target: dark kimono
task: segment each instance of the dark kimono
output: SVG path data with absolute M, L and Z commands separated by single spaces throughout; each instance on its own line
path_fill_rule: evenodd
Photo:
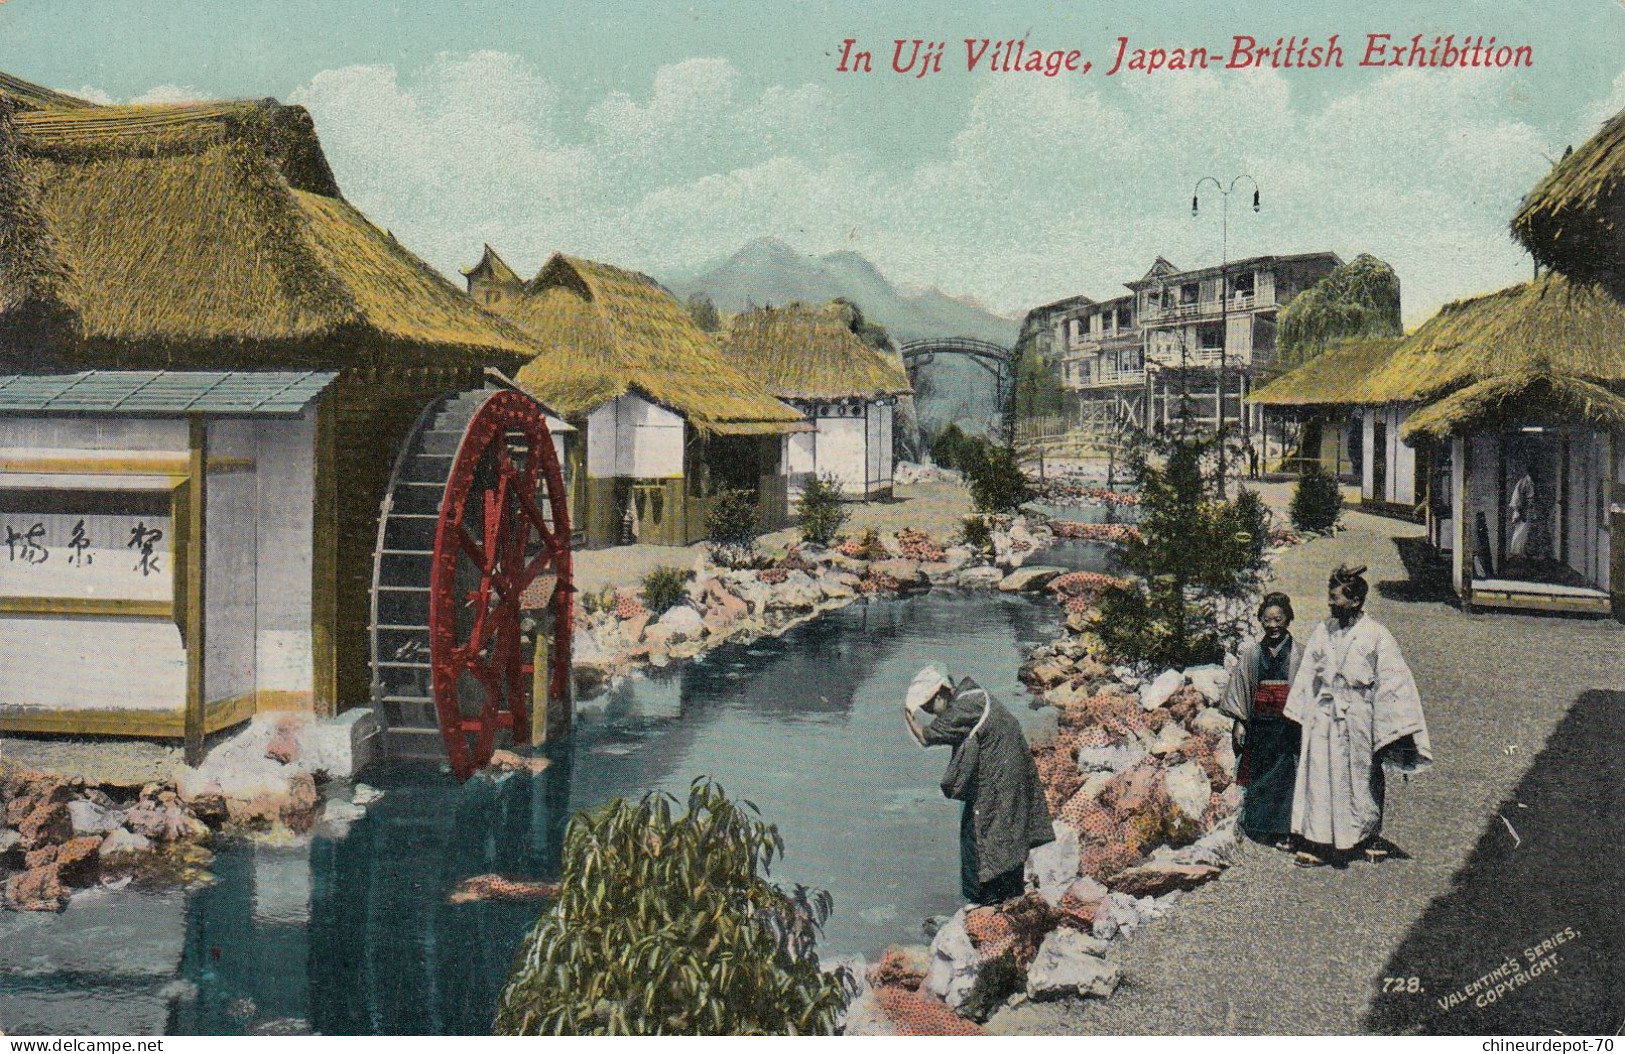
M 987 692 L 967 678 L 960 681 L 948 706 L 921 731 L 926 745 L 950 745 L 954 750 L 941 784 L 944 796 L 964 802 L 961 824 L 961 883 L 964 897 L 977 903 L 992 903 L 1022 894 L 1025 863 L 1030 849 L 1055 839 L 1045 796 L 1031 752 L 1015 717 Z
M 1297 768 L 1301 749 L 1301 728 L 1282 714 L 1303 653 L 1303 646 L 1288 635 L 1274 654 L 1260 642 L 1242 646 L 1223 708 L 1225 712 L 1243 722 L 1247 739 L 1238 760 L 1236 783 L 1246 788 L 1239 823 L 1243 831 L 1255 839 L 1270 840 L 1290 836 Z

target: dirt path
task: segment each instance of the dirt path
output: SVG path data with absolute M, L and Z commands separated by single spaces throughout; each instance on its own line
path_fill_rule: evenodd
M 1424 700 L 1437 762 L 1430 773 L 1390 787 L 1385 834 L 1404 854 L 1380 865 L 1298 870 L 1285 854 L 1250 845 L 1244 859 L 1216 882 L 1189 895 L 1165 918 L 1113 949 L 1126 981 L 1111 1000 L 1024 1006 L 995 1019 L 995 1030 L 1020 1033 L 1396 1033 L 1614 1035 L 1625 1021 L 1620 861 L 1625 848 L 1625 627 L 1609 621 L 1462 612 L 1408 573 L 1400 556 L 1419 553 L 1420 527 L 1351 512 L 1344 532 L 1291 549 L 1276 567 L 1274 584 L 1295 598 L 1302 637 L 1325 612 L 1325 578 L 1338 561 L 1367 563 L 1373 591 L 1367 611 L 1392 629 L 1414 670 Z M 1578 935 L 1555 949 L 1557 963 L 1479 1008 L 1477 991 L 1445 1010 L 1437 1002 L 1524 953 L 1566 929 Z M 1412 978 L 1420 991 L 1384 992 L 1385 978 Z

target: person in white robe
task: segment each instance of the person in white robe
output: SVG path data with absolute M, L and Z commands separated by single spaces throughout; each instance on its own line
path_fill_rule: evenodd
M 1283 714 L 1301 726 L 1301 754 L 1297 769 L 1291 827 L 1304 846 L 1295 859 L 1301 866 L 1317 866 L 1334 855 L 1363 847 L 1381 830 L 1386 768 L 1404 772 L 1419 771 L 1431 764 L 1432 756 L 1425 719 L 1414 679 L 1391 632 L 1362 611 L 1368 591 L 1363 568 L 1342 567 L 1331 574 L 1328 598 L 1332 616 L 1313 630 Z

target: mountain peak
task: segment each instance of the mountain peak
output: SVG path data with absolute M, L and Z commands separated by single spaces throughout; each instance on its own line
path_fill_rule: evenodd
M 817 305 L 842 296 L 858 304 L 867 320 L 886 326 L 897 341 L 933 337 L 968 336 L 1012 346 L 1016 338 L 1019 323 L 935 290 L 925 295 L 903 295 L 872 261 L 854 250 L 840 250 L 820 256 L 807 255 L 776 237 L 759 237 L 746 243 L 732 255 L 705 267 L 699 274 L 669 284 L 681 297 L 704 290 L 721 311 L 739 311 L 753 305 L 781 305 L 796 301 Z

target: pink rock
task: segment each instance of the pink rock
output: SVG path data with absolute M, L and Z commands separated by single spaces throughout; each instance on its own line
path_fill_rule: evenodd
M 12 876 L 6 880 L 4 898 L 7 906 L 16 911 L 42 911 L 61 912 L 69 901 L 69 890 L 62 884 L 57 864 L 53 863 Z
M 297 722 L 286 719 L 278 723 L 265 753 L 266 757 L 283 764 L 290 764 L 300 756 L 299 726 Z

